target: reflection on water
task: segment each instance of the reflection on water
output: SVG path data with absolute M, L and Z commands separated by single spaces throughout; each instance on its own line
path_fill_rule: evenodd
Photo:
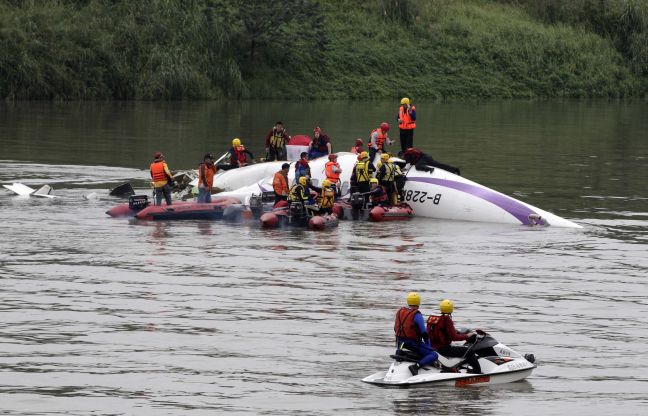
M 0 191 L 0 349 L 0 391 L 3 413 L 15 415 L 54 414 L 337 414 L 582 414 L 596 404 L 596 413 L 641 414 L 645 406 L 645 343 L 648 324 L 645 186 L 646 158 L 626 158 L 645 151 L 645 121 L 640 117 L 632 124 L 633 106 L 619 108 L 616 122 L 609 107 L 579 104 L 575 110 L 586 122 L 560 106 L 548 109 L 538 104 L 521 104 L 518 114 L 509 105 L 478 105 L 488 129 L 464 116 L 465 123 L 450 125 L 470 112 L 466 106 L 435 107 L 441 115 L 427 113 L 438 122 L 426 145 L 448 155 L 460 150 L 470 164 L 467 176 L 508 193 L 518 192 L 529 202 L 586 225 L 583 230 L 539 229 L 501 225 L 415 219 L 405 223 L 341 223 L 338 229 L 317 233 L 295 230 L 260 230 L 252 223 L 242 225 L 199 221 L 150 223 L 110 219 L 103 213 L 118 201 L 107 196 L 107 188 L 133 177 L 144 190 L 146 160 L 125 151 L 123 168 L 86 165 L 120 165 L 118 158 L 101 162 L 92 145 L 79 146 L 79 153 L 65 153 L 52 111 L 65 121 L 74 114 L 99 122 L 93 134 L 123 145 L 112 129 L 116 122 L 140 151 L 155 140 L 139 138 L 142 133 L 165 138 L 172 149 L 176 142 L 168 137 L 195 132 L 196 120 L 208 120 L 213 104 L 180 105 L 178 114 L 160 110 L 159 104 L 142 104 L 148 125 L 128 129 L 143 109 L 108 105 L 121 117 L 106 116 L 106 106 L 47 105 L 30 115 L 20 111 L 20 105 L 2 109 L 2 149 L 16 149 L 0 163 L 0 183 L 20 180 L 31 186 L 49 182 L 55 187 L 56 200 L 17 198 Z M 433 313 L 442 298 L 455 299 L 457 325 L 484 328 L 519 352 L 536 354 L 538 367 L 528 381 L 500 387 L 384 389 L 362 383 L 360 378 L 388 367 L 393 346 L 393 315 L 409 290 L 421 291 L 423 313 Z M 541 135 L 534 126 L 545 125 L 553 145 L 536 147 L 530 140 L 511 145 L 522 130 L 529 138 Z M 53 147 L 32 140 L 37 134 L 29 128 L 32 123 L 52 132 Z M 64 165 L 20 163 L 34 153 L 64 160 Z M 622 141 L 600 139 L 617 127 L 633 134 Z M 562 153 L 548 161 L 529 157 L 547 149 L 560 149 Z M 488 138 L 488 152 L 482 159 L 472 147 Z M 99 200 L 83 200 L 90 191 L 99 193 Z M 322 111 L 337 114 L 332 105 L 322 103 Z M 370 111 L 360 119 L 377 118 Z M 505 123 L 518 126 L 507 132 Z

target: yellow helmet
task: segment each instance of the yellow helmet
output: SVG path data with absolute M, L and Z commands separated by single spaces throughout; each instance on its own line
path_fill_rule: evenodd
M 331 184 L 330 180 L 326 179 L 325 178 L 322 182 L 322 187 L 330 187 L 331 185 Z
M 448 299 L 444 299 L 440 304 L 440 310 L 442 314 L 450 314 L 453 312 L 454 306 L 452 301 Z
M 234 138 L 232 141 L 232 146 L 235 147 L 240 146 L 241 144 L 241 140 L 238 138 Z
M 384 162 L 388 161 L 390 159 L 390 155 L 387 153 L 382 153 L 381 156 L 381 160 Z
M 405 97 L 401 99 L 400 104 L 403 105 L 409 105 L 410 103 L 410 102 L 409 98 Z
M 368 158 L 369 156 L 367 151 L 364 151 L 360 153 L 360 158 L 363 160 Z
M 379 182 L 377 178 L 371 178 L 369 182 L 371 183 L 369 184 L 374 184 L 372 183 L 378 184 Z
M 301 176 L 299 179 L 299 184 L 303 186 L 306 186 L 308 181 L 306 177 L 305 176 Z
M 408 306 L 420 306 L 421 299 L 420 295 L 416 292 L 409 292 L 407 296 L 407 302 Z

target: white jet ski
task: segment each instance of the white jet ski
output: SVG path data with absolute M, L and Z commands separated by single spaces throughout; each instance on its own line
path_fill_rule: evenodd
M 412 351 L 404 351 L 404 354 L 392 355 L 394 361 L 387 371 L 378 372 L 361 380 L 364 382 L 384 387 L 403 387 L 428 384 L 433 385 L 454 386 L 458 387 L 471 385 L 503 384 L 522 380 L 529 376 L 536 367 L 535 358 L 531 353 L 523 356 L 512 349 L 501 343 L 485 332 L 478 331 L 474 343 L 465 342 L 478 357 L 478 361 L 481 367 L 482 374 L 471 374 L 467 364 L 463 363 L 461 358 L 449 358 L 439 355 L 439 367 L 421 367 L 417 375 L 412 375 L 409 369 L 410 364 L 417 362 L 418 358 Z

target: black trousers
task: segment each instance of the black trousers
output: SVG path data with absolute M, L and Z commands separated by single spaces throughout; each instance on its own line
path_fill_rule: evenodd
M 461 346 L 455 346 L 452 345 L 439 348 L 438 351 L 441 355 L 448 357 L 464 357 L 465 361 L 470 365 L 475 373 L 481 373 L 481 368 L 476 355 L 471 349 L 469 352 L 469 347 Z
M 401 150 L 404 153 L 406 149 L 411 148 L 413 147 L 413 143 L 414 129 L 401 129 L 399 130 L 400 136 L 399 135 L 400 140 Z
M 270 147 L 268 150 L 268 157 L 267 161 L 275 161 L 273 160 L 281 161 L 286 160 L 285 155 L 284 148 L 280 147 Z

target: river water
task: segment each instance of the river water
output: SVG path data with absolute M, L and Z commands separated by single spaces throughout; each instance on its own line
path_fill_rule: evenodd
M 548 101 L 459 104 L 417 103 L 419 120 L 414 143 L 440 160 L 460 167 L 464 176 L 584 225 L 584 229 L 534 229 L 505 225 L 416 219 L 406 223 L 379 224 L 342 222 L 338 229 L 319 233 L 259 229 L 255 226 L 196 221 L 144 223 L 108 218 L 104 212 L 119 201 L 107 196 L 107 190 L 126 179 L 143 188 L 152 152 L 163 150 L 172 169 L 193 168 L 206 150 L 220 155 L 235 135 L 260 156 L 264 134 L 278 118 L 284 121 L 290 134 L 307 133 L 317 124 L 331 135 L 336 150 L 347 150 L 355 137 L 364 137 L 383 120 L 392 121 L 396 108 L 393 102 L 338 102 L 308 103 L 253 101 L 228 103 L 24 103 L 0 105 L 0 183 L 19 181 L 34 187 L 51 183 L 57 199 L 18 198 L 0 191 L 0 413 L 10 415 L 72 415 L 355 414 L 378 415 L 449 414 L 543 415 L 644 414 L 648 401 L 648 285 L 648 105 L 644 103 Z M 454 299 L 456 324 L 483 328 L 517 351 L 536 354 L 538 367 L 526 381 L 498 387 L 382 389 L 360 382 L 363 377 L 388 367 L 393 347 L 393 315 L 411 289 L 421 292 L 423 313 L 433 312 L 442 298 Z M 82 198 L 97 191 L 99 200 Z

